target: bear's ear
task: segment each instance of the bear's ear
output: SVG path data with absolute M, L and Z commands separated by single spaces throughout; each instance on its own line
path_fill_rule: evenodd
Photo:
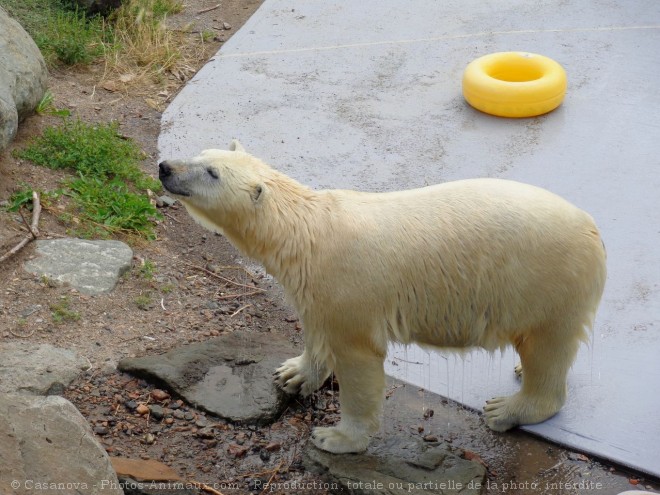
M 246 151 L 244 147 L 242 145 L 237 139 L 233 139 L 230 144 L 229 147 L 229 151 L 237 151 L 245 153 Z
M 265 185 L 261 183 L 257 183 L 252 186 L 252 189 L 250 193 L 252 199 L 255 204 L 260 202 L 264 196 L 265 190 L 266 189 Z

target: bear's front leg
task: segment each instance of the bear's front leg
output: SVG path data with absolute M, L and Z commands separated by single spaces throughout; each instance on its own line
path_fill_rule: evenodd
M 385 383 L 384 364 L 384 356 L 363 348 L 358 348 L 351 351 L 342 351 L 342 355 L 336 355 L 335 374 L 339 383 L 339 390 L 341 413 L 341 420 L 337 426 L 328 428 L 324 427 L 314 428 L 312 435 L 312 441 L 317 448 L 334 453 L 354 453 L 366 450 L 371 435 L 379 429 Z
M 330 375 L 330 371 L 323 365 L 316 364 L 311 360 L 307 351 L 304 351 L 302 355 L 289 359 L 283 363 L 281 367 L 276 370 L 274 375 L 276 383 L 286 392 L 290 394 L 295 394 L 299 393 L 303 396 L 309 395 L 320 387 Z

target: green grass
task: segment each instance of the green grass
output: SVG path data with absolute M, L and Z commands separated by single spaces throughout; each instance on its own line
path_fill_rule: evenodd
M 140 274 L 144 279 L 149 280 L 153 279 L 156 271 L 156 266 L 154 262 L 150 260 L 144 260 L 144 262 L 140 268 Z
M 135 72 L 139 67 L 149 67 L 156 72 L 170 68 L 183 59 L 172 31 L 165 28 L 163 22 L 167 16 L 183 11 L 183 3 L 177 0 L 124 0 L 122 6 L 105 18 L 97 15 L 89 16 L 83 11 L 78 9 L 72 0 L 0 0 L 0 5 L 6 9 L 10 15 L 20 22 L 36 43 L 49 66 L 87 64 L 105 57 L 106 68 L 121 73 Z
M 58 303 L 50 305 L 51 315 L 54 323 L 59 324 L 66 322 L 72 322 L 80 320 L 81 316 L 78 312 L 74 311 L 70 308 L 70 302 L 68 297 L 63 297 Z
M 86 64 L 104 54 L 104 44 L 108 33 L 103 19 L 99 17 L 86 17 L 84 13 L 67 6 L 66 2 L 58 0 L 0 0 L 0 5 L 6 9 L 10 15 L 18 20 L 32 37 L 50 66 L 63 64 L 65 65 Z
M 46 128 L 42 135 L 36 138 L 25 148 L 15 151 L 15 155 L 39 165 L 54 169 L 66 169 L 73 172 L 73 176 L 63 180 L 59 193 L 70 198 L 73 210 L 60 217 L 74 229 L 73 233 L 82 237 L 108 237 L 116 233 L 135 235 L 149 239 L 154 239 L 154 220 L 160 216 L 146 194 L 147 190 L 156 191 L 160 189 L 160 183 L 142 172 L 138 166 L 145 155 L 135 143 L 119 134 L 117 123 L 90 125 L 78 120 L 66 121 L 62 125 Z M 29 200 L 25 189 L 10 200 L 10 206 L 20 207 Z
M 145 311 L 149 309 L 152 301 L 151 294 L 149 293 L 145 293 L 138 295 L 134 300 L 134 302 L 138 308 Z

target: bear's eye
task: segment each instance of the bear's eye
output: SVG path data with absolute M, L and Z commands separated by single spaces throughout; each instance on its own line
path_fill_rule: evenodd
M 206 169 L 208 174 L 214 179 L 218 179 L 219 177 L 217 172 L 214 168 L 210 167 L 209 167 Z

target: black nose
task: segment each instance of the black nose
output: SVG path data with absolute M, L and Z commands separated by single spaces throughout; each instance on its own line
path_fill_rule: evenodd
M 172 174 L 172 169 L 170 165 L 165 161 L 164 161 L 159 164 L 159 178 L 162 179 L 168 177 Z

